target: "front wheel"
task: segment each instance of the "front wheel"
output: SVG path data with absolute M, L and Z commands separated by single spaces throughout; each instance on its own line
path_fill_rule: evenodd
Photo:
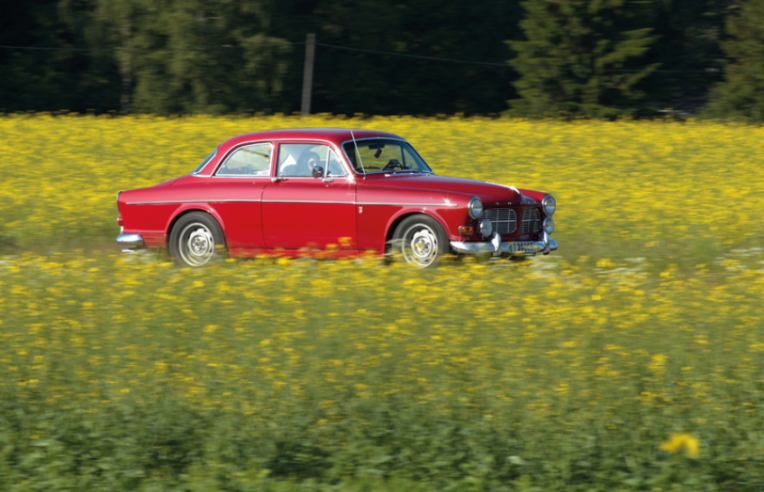
M 206 264 L 225 247 L 224 235 L 217 221 L 207 213 L 201 212 L 191 212 L 181 217 L 175 224 L 171 230 L 169 244 L 169 252 L 177 264 L 184 266 L 198 267 Z
M 414 215 L 403 220 L 396 229 L 394 235 L 395 249 L 401 253 L 406 262 L 424 268 L 434 266 L 442 255 L 448 252 L 448 239 L 441 225 L 434 219 L 425 215 Z

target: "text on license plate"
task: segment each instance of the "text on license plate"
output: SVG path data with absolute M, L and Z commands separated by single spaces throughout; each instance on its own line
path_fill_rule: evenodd
M 516 252 L 534 253 L 537 252 L 537 245 L 533 242 L 521 242 L 515 244 L 514 247 Z

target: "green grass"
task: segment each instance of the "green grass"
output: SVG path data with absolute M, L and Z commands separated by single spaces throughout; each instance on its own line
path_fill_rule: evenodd
M 760 306 L 764 275 L 754 270 L 763 252 L 741 253 L 712 270 L 661 270 L 648 261 L 593 265 L 544 257 L 521 263 L 448 263 L 432 273 L 374 261 L 263 260 L 224 262 L 198 271 L 182 270 L 149 256 L 114 257 L 106 253 L 5 257 L 0 284 L 0 365 L 6 375 L 0 385 L 0 489 L 9 490 L 759 490 L 764 482 L 762 403 L 763 343 Z M 676 431 L 691 432 L 701 443 L 698 458 L 663 453 L 660 444 Z
M 0 491 L 288 491 L 458 491 L 761 491 L 764 487 L 764 310 L 764 261 L 760 156 L 764 154 L 760 129 L 703 123 L 577 123 L 389 118 L 347 122 L 339 119 L 87 118 L 0 118 L 6 141 L 0 144 L 4 177 L 0 199 Z M 114 193 L 185 174 L 223 138 L 252 129 L 298 126 L 361 126 L 390 130 L 409 138 L 440 174 L 472 177 L 548 191 L 557 197 L 558 253 L 521 262 L 449 259 L 432 272 L 371 258 L 331 261 L 271 259 L 222 261 L 197 271 L 177 268 L 162 254 L 119 255 L 113 242 L 117 232 Z M 666 445 L 676 433 L 698 445 L 699 453 Z

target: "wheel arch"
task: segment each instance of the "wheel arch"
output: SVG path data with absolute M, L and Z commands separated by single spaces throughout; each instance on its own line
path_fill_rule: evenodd
M 223 234 L 224 243 L 226 240 L 225 234 L 226 236 L 225 226 L 222 219 L 219 215 L 213 208 L 200 205 L 190 205 L 180 209 L 173 215 L 169 221 L 165 231 L 165 246 L 169 246 L 170 236 L 173 228 L 178 221 L 184 216 L 194 212 L 201 212 L 210 215 L 219 225 Z
M 430 211 L 424 210 L 406 210 L 408 211 L 403 211 L 397 215 L 393 216 L 388 224 L 385 235 L 385 240 L 384 244 L 385 248 L 385 253 L 389 253 L 388 249 L 397 228 L 402 221 L 412 216 L 419 215 L 423 215 L 434 219 L 441 227 L 448 237 L 448 230 L 443 219 L 438 214 L 430 213 Z

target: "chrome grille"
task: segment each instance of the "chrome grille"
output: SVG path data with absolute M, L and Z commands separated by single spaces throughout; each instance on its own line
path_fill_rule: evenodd
M 523 216 L 522 220 L 521 231 L 524 234 L 532 233 L 536 233 L 540 230 L 541 224 L 540 213 L 539 209 L 533 208 L 526 208 L 523 212 Z
M 500 234 L 509 234 L 515 231 L 516 227 L 516 215 L 514 210 L 506 208 L 500 208 L 498 209 L 492 209 L 484 210 L 480 218 L 490 220 L 494 231 Z

